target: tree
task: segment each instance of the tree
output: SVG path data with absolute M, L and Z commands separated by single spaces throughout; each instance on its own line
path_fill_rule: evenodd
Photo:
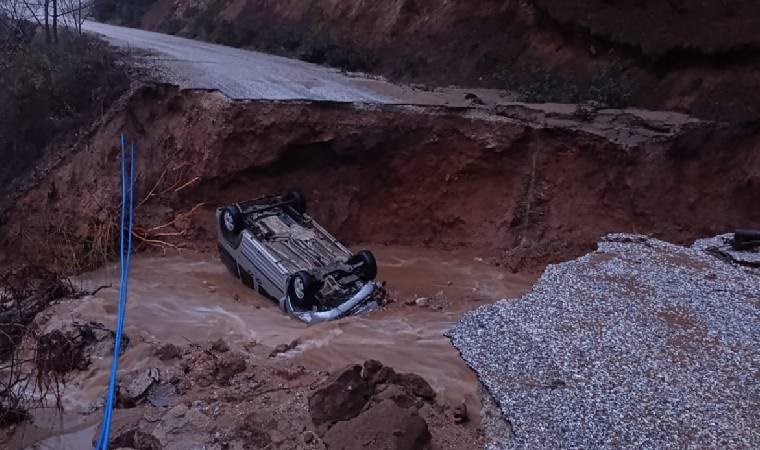
M 81 34 L 84 21 L 90 16 L 94 2 L 93 0 L 0 0 L 0 26 L 16 28 L 18 33 L 24 29 L 22 23 L 26 21 L 35 23 L 45 30 L 46 41 L 57 43 L 58 39 L 59 24 L 72 28 Z

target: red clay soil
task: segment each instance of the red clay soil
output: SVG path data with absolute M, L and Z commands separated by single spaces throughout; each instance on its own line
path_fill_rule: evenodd
M 141 249 L 179 246 L 214 249 L 215 207 L 267 193 L 299 188 L 305 193 L 315 218 L 345 241 L 473 249 L 519 270 L 573 257 L 590 250 L 600 235 L 614 231 L 648 233 L 671 241 L 682 242 L 760 221 L 756 197 L 760 183 L 759 130 L 704 124 L 684 129 L 675 137 L 654 139 L 629 149 L 568 125 L 547 127 L 477 110 L 289 102 L 233 102 L 216 93 L 182 92 L 167 86 L 142 88 L 96 130 L 39 185 L 18 200 L 0 231 L 0 241 L 11 259 L 23 258 L 71 271 L 93 268 L 112 255 L 117 240 L 118 182 L 118 136 L 122 131 L 137 141 L 137 244 Z
M 447 85 L 501 87 L 559 98 L 576 90 L 592 98 L 626 97 L 630 104 L 651 109 L 674 109 L 713 120 L 756 121 L 760 116 L 760 99 L 755 88 L 760 82 L 760 4 L 753 0 L 726 0 L 722 2 L 605 0 L 587 0 L 571 2 L 564 0 L 491 0 L 472 2 L 401 0 L 322 0 L 307 2 L 295 0 L 218 0 L 210 2 L 158 0 L 142 19 L 143 27 L 237 46 L 252 47 L 322 63 L 379 73 L 399 80 Z
M 161 369 L 152 369 L 161 381 L 143 385 L 148 391 L 130 399 L 129 391 L 120 391 L 130 404 L 119 405 L 115 411 L 111 435 L 111 446 L 144 449 L 173 448 L 190 448 L 202 443 L 220 448 L 243 449 L 276 448 L 286 449 L 347 450 L 366 448 L 385 450 L 451 450 L 480 448 L 483 444 L 481 424 L 458 416 L 456 408 L 441 401 L 426 380 L 416 374 L 400 373 L 377 361 L 371 360 L 329 373 L 293 364 L 284 358 L 267 359 L 254 345 L 245 351 L 197 345 L 174 348 L 174 354 L 163 363 Z M 149 369 L 145 368 L 122 379 L 127 383 L 146 373 Z M 160 397 L 165 407 L 151 406 Z

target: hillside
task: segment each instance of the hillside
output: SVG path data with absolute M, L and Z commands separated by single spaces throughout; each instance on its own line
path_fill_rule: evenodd
M 615 106 L 628 104 L 651 109 L 672 109 L 715 120 L 754 121 L 760 117 L 758 92 L 751 87 L 759 84 L 760 52 L 759 48 L 760 4 L 749 0 L 729 0 L 718 2 L 595 0 L 568 2 L 559 0 L 454 2 L 438 0 L 351 0 L 283 1 L 257 0 L 145 0 L 134 9 L 102 9 L 99 19 L 241 47 L 253 48 L 350 70 L 367 71 L 405 82 L 504 88 L 516 91 L 526 100 L 572 102 L 589 99 Z

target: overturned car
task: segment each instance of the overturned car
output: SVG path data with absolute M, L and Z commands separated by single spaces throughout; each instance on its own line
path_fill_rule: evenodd
M 306 214 L 306 201 L 300 192 L 267 196 L 218 208 L 216 213 L 220 257 L 231 273 L 249 287 L 278 301 L 284 311 L 307 323 L 316 323 L 362 313 L 377 308 L 382 302 L 382 287 L 375 282 L 377 267 L 375 259 L 371 252 L 363 250 L 354 254 Z

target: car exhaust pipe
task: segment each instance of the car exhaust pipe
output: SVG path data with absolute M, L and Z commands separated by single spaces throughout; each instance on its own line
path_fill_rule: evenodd
M 369 282 L 362 287 L 358 292 L 347 301 L 332 309 L 327 311 L 295 311 L 287 295 L 281 302 L 285 311 L 308 324 L 314 324 L 334 320 L 340 318 L 361 305 L 366 300 L 367 300 L 377 287 L 377 283 Z

